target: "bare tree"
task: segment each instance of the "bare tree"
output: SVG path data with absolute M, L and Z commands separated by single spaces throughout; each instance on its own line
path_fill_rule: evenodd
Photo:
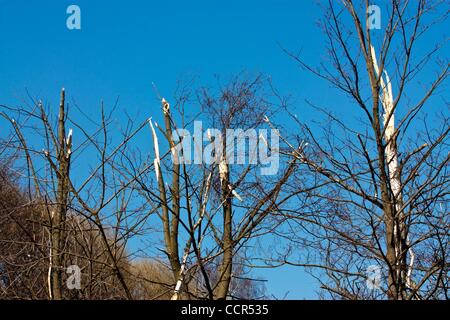
M 227 156 L 235 149 L 234 141 L 228 145 L 227 129 L 237 129 L 240 135 L 232 139 L 245 139 L 245 134 L 265 124 L 264 115 L 274 107 L 266 98 L 264 88 L 265 80 L 260 76 L 251 81 L 237 77 L 216 92 L 203 88 L 198 92 L 196 101 L 201 105 L 205 122 L 214 127 L 197 137 L 183 136 L 194 124 L 184 118 L 183 106 L 186 101 L 186 94 L 177 100 L 176 108 L 181 116 L 181 120 L 177 121 L 171 110 L 168 102 L 162 98 L 162 109 L 166 128 L 161 128 L 150 120 L 155 156 L 154 167 L 158 185 L 158 194 L 153 193 L 144 180 L 140 183 L 152 201 L 159 202 L 166 254 L 174 275 L 175 289 L 172 299 L 178 299 L 183 289 L 188 296 L 201 298 L 218 299 L 230 298 L 230 284 L 234 281 L 239 283 L 238 268 L 233 266 L 233 262 L 241 248 L 259 236 L 258 229 L 278 204 L 282 202 L 281 190 L 295 168 L 295 159 L 285 166 L 270 179 L 264 179 L 258 176 L 257 171 L 261 169 L 261 165 L 254 163 L 231 164 Z M 193 163 L 187 160 L 193 149 L 208 150 L 207 154 L 202 154 L 201 163 Z M 157 132 L 158 127 L 166 140 L 169 150 L 162 155 Z M 190 280 L 199 283 L 203 290 L 194 294 L 188 290 Z M 167 184 L 168 176 L 172 176 L 170 188 Z M 186 239 L 185 244 L 180 246 L 182 236 Z M 253 150 L 247 150 L 246 156 L 250 157 Z M 183 256 L 177 252 L 183 248 Z M 204 146 L 204 135 L 208 137 Z
M 62 299 L 70 295 L 62 280 L 68 266 L 68 259 L 72 260 L 79 255 L 79 262 L 88 261 L 89 274 L 87 287 L 95 287 L 104 273 L 95 271 L 98 266 L 109 269 L 115 276 L 109 283 L 115 288 L 105 289 L 114 295 L 111 297 L 124 297 L 131 299 L 132 295 L 127 283 L 130 271 L 128 267 L 125 247 L 128 240 L 137 233 L 152 211 L 141 214 L 142 206 L 138 203 L 130 204 L 130 199 L 135 191 L 131 186 L 135 181 L 135 177 L 125 180 L 125 175 L 121 171 L 121 164 L 124 160 L 124 153 L 129 143 L 147 123 L 143 122 L 136 127 L 130 126 L 122 133 L 123 138 L 116 146 L 111 147 L 109 133 L 112 122 L 110 116 L 106 116 L 102 107 L 100 124 L 91 133 L 68 116 L 64 90 L 62 90 L 56 129 L 53 127 L 51 118 L 41 102 L 33 101 L 33 105 L 26 108 L 18 107 L 12 108 L 4 106 L 1 115 L 10 123 L 13 131 L 6 148 L 20 160 L 26 168 L 24 177 L 28 185 L 29 201 L 35 210 L 41 212 L 43 225 L 48 232 L 48 246 L 44 244 L 41 248 L 48 260 L 48 278 L 47 293 L 49 299 Z M 71 172 L 71 163 L 74 155 L 80 164 L 85 160 L 95 164 L 90 171 L 78 172 L 76 176 Z M 72 147 L 72 129 L 66 134 L 69 121 L 79 134 L 79 145 Z M 79 179 L 82 174 L 87 176 L 80 183 Z M 94 291 L 90 291 L 91 298 L 95 298 Z M 67 220 L 70 214 L 70 226 Z M 82 156 L 89 155 L 88 159 Z M 98 159 L 98 163 L 93 162 Z
M 325 290 L 333 297 L 348 299 L 373 298 L 406 299 L 448 298 L 449 256 L 449 217 L 448 213 L 449 167 L 448 137 L 449 131 L 448 103 L 433 98 L 448 77 L 448 62 L 441 54 L 446 43 L 426 44 L 430 51 L 423 53 L 416 49 L 419 42 L 430 41 L 424 36 L 448 17 L 443 1 L 393 1 L 382 8 L 388 23 L 383 30 L 371 30 L 369 24 L 365 25 L 370 3 L 363 1 L 328 1 L 326 14 L 322 26 L 328 41 L 328 54 L 331 64 L 323 64 L 318 68 L 308 65 L 300 56 L 289 53 L 304 69 L 327 81 L 352 100 L 352 110 L 359 110 L 363 118 L 352 123 L 325 108 L 312 105 L 317 114 L 325 114 L 321 133 L 292 116 L 301 129 L 296 141 L 307 141 L 301 144 L 286 141 L 301 165 L 298 178 L 303 206 L 302 210 L 280 212 L 289 222 L 288 232 L 296 235 L 291 242 L 305 251 L 290 251 L 273 259 L 282 264 L 287 263 L 320 270 L 317 276 Z M 421 77 L 432 60 L 439 70 L 426 86 L 417 86 L 430 78 Z M 386 286 L 367 270 L 380 267 L 380 280 L 387 278 Z M 437 115 L 434 119 L 426 112 L 433 104 Z M 285 236 L 286 229 L 279 229 L 280 236 Z

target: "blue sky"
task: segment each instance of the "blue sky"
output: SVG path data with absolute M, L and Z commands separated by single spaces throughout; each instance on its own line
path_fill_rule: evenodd
M 160 93 L 168 98 L 172 95 L 178 79 L 188 76 L 198 76 L 202 84 L 211 83 L 215 74 L 227 77 L 244 70 L 254 73 L 261 72 L 271 77 L 275 86 L 284 94 L 291 94 L 300 105 L 305 98 L 324 104 L 334 101 L 338 106 L 346 101 L 325 83 L 299 69 L 293 61 L 280 49 L 280 45 L 293 50 L 302 50 L 303 58 L 315 65 L 324 54 L 324 37 L 315 23 L 322 13 L 314 1 L 284 0 L 246 0 L 208 1 L 204 0 L 178 1 L 157 1 L 41 0 L 20 1 L 14 0 L 0 0 L 0 104 L 17 104 L 26 99 L 26 89 L 33 96 L 38 97 L 56 107 L 60 89 L 65 86 L 68 98 L 74 100 L 89 114 L 97 114 L 100 100 L 104 100 L 107 108 L 120 96 L 119 109 L 125 109 L 131 114 L 139 113 L 149 117 L 160 109 L 152 87 L 152 81 L 156 84 Z M 271 270 L 257 270 L 257 274 L 268 279 L 268 291 L 281 298 L 289 291 L 288 298 L 314 298 L 315 281 L 298 269 L 293 267 Z M 66 9 L 71 3 L 81 7 L 81 30 L 67 30 L 66 25 Z
M 177 79 L 187 75 L 199 75 L 204 84 L 215 74 L 230 75 L 245 70 L 270 74 L 280 89 L 299 90 L 301 74 L 294 64 L 280 49 L 277 43 L 295 49 L 309 47 L 304 53 L 311 58 L 317 55 L 321 47 L 320 33 L 314 26 L 315 19 L 320 15 L 312 1 L 266 1 L 136 1 L 76 1 L 82 12 L 82 29 L 69 31 L 66 27 L 66 7 L 73 2 L 48 0 L 20 2 L 2 0 L 1 4 L 0 19 L 1 58 L 0 63 L 2 89 L 0 95 L 3 99 L 22 95 L 25 87 L 33 94 L 52 99 L 63 85 L 79 102 L 98 103 L 100 98 L 113 100 L 120 94 L 122 104 L 130 108 L 148 108 L 155 97 L 150 84 L 154 81 L 163 94 L 171 95 Z M 306 81 L 301 89 L 306 91 L 311 84 Z

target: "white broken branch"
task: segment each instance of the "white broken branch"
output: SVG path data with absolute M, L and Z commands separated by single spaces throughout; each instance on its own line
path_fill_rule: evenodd
M 72 142 L 73 130 L 71 129 L 69 129 L 69 132 L 66 140 L 67 150 L 67 156 L 71 156 L 70 155 L 72 151 Z
M 385 80 L 380 72 L 374 47 L 371 44 L 371 49 L 370 51 L 374 69 L 378 77 L 380 77 L 380 83 L 382 92 L 381 99 L 384 113 L 383 114 L 384 136 L 386 143 L 386 150 L 385 152 L 388 165 L 389 179 L 392 192 L 396 206 L 395 206 L 397 214 L 399 214 L 399 220 L 401 220 L 402 215 L 399 211 L 401 210 L 401 201 L 402 197 L 401 192 L 401 185 L 398 161 L 398 149 L 396 143 L 396 136 L 394 109 L 394 100 L 391 80 L 386 70 L 384 70 Z M 409 234 L 407 234 L 406 241 L 407 246 L 409 246 L 408 251 L 410 258 L 406 274 L 406 284 L 410 289 L 412 285 L 412 272 L 414 263 L 415 255 L 412 248 L 410 246 Z M 394 236 L 396 237 L 401 232 L 397 223 L 394 224 Z M 401 248 L 395 246 L 395 252 L 397 257 L 401 252 Z
M 160 161 L 159 144 L 157 135 L 153 125 L 152 122 L 151 117 L 148 121 L 152 132 L 152 136 L 154 144 L 154 149 L 155 155 L 154 164 L 157 181 L 159 181 L 160 177 L 159 178 L 160 166 Z M 157 125 L 156 122 L 155 125 Z
M 231 185 L 228 185 L 229 190 L 231 191 L 233 196 L 237 198 L 238 200 L 242 202 L 243 200 L 239 194 L 234 190 L 236 189 L 233 189 Z

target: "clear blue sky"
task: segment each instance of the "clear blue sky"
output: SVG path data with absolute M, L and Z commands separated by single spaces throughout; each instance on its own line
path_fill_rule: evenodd
M 17 104 L 25 98 L 26 88 L 31 94 L 51 103 L 56 107 L 60 88 L 65 87 L 69 99 L 73 99 L 88 113 L 97 114 L 100 99 L 104 99 L 107 107 L 120 95 L 120 108 L 126 108 L 131 114 L 140 113 L 150 116 L 160 110 L 150 83 L 155 82 L 162 95 L 170 97 L 175 88 L 177 80 L 187 75 L 198 75 L 202 84 L 208 84 L 215 74 L 230 76 L 240 71 L 261 72 L 271 76 L 275 85 L 282 93 L 293 94 L 300 104 L 306 97 L 322 104 L 333 101 L 344 103 L 327 84 L 300 70 L 292 60 L 283 53 L 278 44 L 293 50 L 302 49 L 304 59 L 314 64 L 324 55 L 324 37 L 316 25 L 316 21 L 323 14 L 313 1 L 287 0 L 240 0 L 214 1 L 210 0 L 168 1 L 135 0 L 121 1 L 77 0 L 33 0 L 28 1 L 0 0 L 0 104 Z M 281 298 L 289 290 L 288 298 L 310 298 L 315 296 L 313 280 L 297 268 L 256 271 L 258 275 L 268 278 L 268 291 Z M 66 9 L 72 3 L 81 7 L 82 30 L 67 30 L 66 25 Z

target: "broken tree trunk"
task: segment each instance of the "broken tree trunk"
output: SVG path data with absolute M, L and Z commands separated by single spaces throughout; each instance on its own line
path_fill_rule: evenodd
M 69 176 L 72 140 L 72 130 L 70 130 L 66 139 L 65 120 L 66 122 L 65 107 L 65 92 L 62 88 L 58 119 L 57 146 L 57 169 L 56 175 L 57 179 L 56 202 L 51 210 L 50 223 L 50 244 L 49 267 L 49 295 L 50 299 L 59 300 L 63 299 L 62 290 L 62 276 L 64 269 L 65 224 L 68 209 L 69 193 Z
M 388 257 L 390 265 L 394 270 L 389 274 L 389 285 L 388 294 L 390 298 L 397 299 L 402 299 L 406 298 L 406 288 L 412 286 L 412 272 L 414 261 L 414 253 L 409 244 L 408 230 L 402 206 L 403 201 L 401 192 L 402 188 L 398 158 L 397 131 L 395 128 L 395 107 L 391 81 L 385 69 L 383 78 L 383 70 L 379 70 L 375 50 L 371 45 L 371 54 L 374 68 L 376 75 L 380 78 L 381 96 L 381 101 L 383 108 L 383 118 L 385 149 L 385 157 L 387 164 L 389 176 L 389 182 L 391 198 L 390 210 L 391 216 L 388 220 L 392 222 L 387 225 Z M 408 266 L 406 262 L 408 252 L 410 256 L 410 261 Z M 393 253 L 388 251 L 393 249 Z
M 223 253 L 221 262 L 218 269 L 218 282 L 215 291 L 215 299 L 226 299 L 228 294 L 230 284 L 232 276 L 233 248 L 232 227 L 232 193 L 229 187 L 231 185 L 230 181 L 229 166 L 226 160 L 226 150 L 227 146 L 226 139 L 223 139 L 223 151 L 219 163 L 219 171 L 221 186 L 221 200 L 223 211 L 223 224 L 222 249 Z

